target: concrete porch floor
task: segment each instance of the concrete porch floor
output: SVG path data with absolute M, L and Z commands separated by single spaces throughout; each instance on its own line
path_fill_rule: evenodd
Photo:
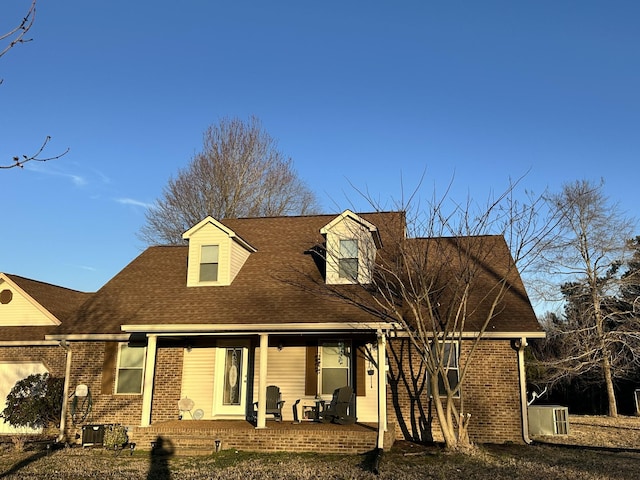
M 273 452 L 280 451 L 301 452 L 359 454 L 369 452 L 377 447 L 377 424 L 364 424 L 342 425 L 304 421 L 300 423 L 267 421 L 266 428 L 256 429 L 253 423 L 243 420 L 175 420 L 153 424 L 148 427 L 134 427 L 129 433 L 130 442 L 136 442 L 136 450 L 150 450 L 154 441 L 157 449 L 162 449 L 163 453 L 181 455 L 206 455 L 215 453 L 216 448 L 222 450 L 233 449 L 246 451 Z M 392 448 L 394 426 L 390 424 L 385 436 L 385 449 Z

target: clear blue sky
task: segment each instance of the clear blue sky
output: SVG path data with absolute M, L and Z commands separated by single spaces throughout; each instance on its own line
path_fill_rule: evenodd
M 144 246 L 135 236 L 144 221 L 144 209 L 159 196 L 165 183 L 201 148 L 203 130 L 223 117 L 258 115 L 283 152 L 293 157 L 298 173 L 318 195 L 326 212 L 337 212 L 351 206 L 348 197 L 360 206 L 350 182 L 384 201 L 399 196 L 401 175 L 410 187 L 426 168 L 428 193 L 433 185 L 442 190 L 454 176 L 454 197 L 484 200 L 490 190 L 502 191 L 510 178 L 529 172 L 522 185 L 539 193 L 576 179 L 606 180 L 605 192 L 630 215 L 638 217 L 638 165 L 640 145 L 640 2 L 634 1 L 328 1 L 223 1 L 40 0 L 30 43 L 17 47 L 0 59 L 0 158 L 5 165 L 14 154 L 33 152 L 47 135 L 53 136 L 47 153 L 72 149 L 62 160 L 0 171 L 2 210 L 0 233 L 0 270 L 85 291 L 95 291 L 140 253 Z M 11 0 L 0 4 L 0 31 L 5 31 L 25 13 L 31 0 Z

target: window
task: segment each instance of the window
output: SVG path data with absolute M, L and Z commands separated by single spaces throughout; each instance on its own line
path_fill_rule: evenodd
M 443 355 L 443 365 L 445 365 L 445 371 L 448 379 L 450 389 L 457 387 L 459 377 L 458 358 L 458 343 L 452 342 L 447 342 L 444 344 Z M 439 373 L 438 384 L 439 396 L 446 396 L 446 390 L 443 377 Z M 456 396 L 459 396 L 459 392 Z
M 351 345 L 343 341 L 336 342 L 325 342 L 320 345 L 321 364 L 320 379 L 321 394 L 332 394 L 335 389 L 351 384 L 350 378 L 351 360 Z
M 144 368 L 146 348 L 142 347 L 130 347 L 123 343 L 119 348 L 117 372 L 116 389 L 116 394 L 142 394 L 142 389 Z
M 199 282 L 214 282 L 218 280 L 218 269 L 219 247 L 218 245 L 204 245 L 201 247 L 200 270 Z
M 340 241 L 339 273 L 339 277 L 355 281 L 358 279 L 358 241 L 354 239 L 345 239 Z

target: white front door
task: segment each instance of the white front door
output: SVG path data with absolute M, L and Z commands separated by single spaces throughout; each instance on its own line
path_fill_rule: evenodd
M 214 396 L 214 416 L 219 418 L 230 417 L 246 416 L 248 356 L 248 344 L 236 343 L 221 345 L 217 348 Z

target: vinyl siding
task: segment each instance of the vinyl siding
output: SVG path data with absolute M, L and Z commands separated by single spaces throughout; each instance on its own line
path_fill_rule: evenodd
M 5 281 L 0 280 L 0 290 L 10 290 L 13 296 L 10 302 L 6 304 L 0 304 L 0 326 L 37 326 L 58 325 L 50 316 L 46 314 L 44 309 L 39 308 L 33 301 L 23 295 Z
M 230 285 L 230 260 L 231 240 L 226 233 L 215 226 L 211 224 L 207 224 L 194 233 L 189 240 L 189 251 L 187 281 L 187 286 L 222 285 Z M 218 282 L 199 282 L 201 251 L 201 245 L 219 245 L 218 268 Z
M 344 220 L 336 224 L 327 232 L 326 239 L 326 246 L 327 250 L 326 259 L 326 280 L 328 284 L 335 284 L 354 283 L 348 279 L 339 278 L 340 239 L 356 239 L 358 242 L 358 283 L 370 283 L 371 272 L 367 266 L 372 264 L 376 254 L 376 248 L 371 233 L 364 227 L 360 224 L 349 218 L 345 218 Z
M 188 397 L 194 401 L 193 411 L 201 408 L 204 412 L 204 420 L 213 418 L 215 362 L 216 354 L 216 348 L 194 348 L 190 351 L 185 348 L 184 353 L 181 398 Z M 190 419 L 189 413 L 185 413 L 185 419 Z

